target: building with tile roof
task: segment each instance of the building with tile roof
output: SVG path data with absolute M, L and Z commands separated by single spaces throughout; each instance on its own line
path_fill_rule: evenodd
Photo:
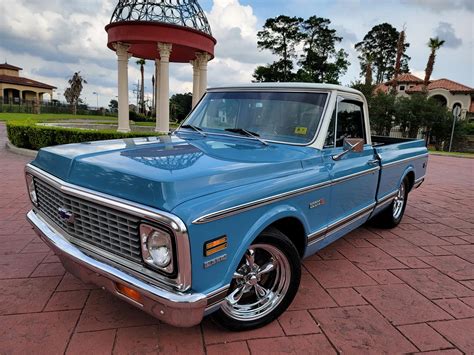
M 54 86 L 31 79 L 20 76 L 20 72 L 22 68 L 6 63 L 0 65 L 0 97 L 3 97 L 3 103 L 21 103 L 25 101 L 42 101 L 45 94 L 48 94 L 50 99 L 52 99 L 53 95 Z
M 457 82 L 443 78 L 436 80 L 431 80 L 429 83 L 427 88 L 429 97 L 432 97 L 439 101 L 442 105 L 446 106 L 451 110 L 458 105 L 461 109 L 461 118 L 471 117 L 474 118 L 474 88 L 472 88 Z M 404 96 L 423 91 L 423 80 L 410 73 L 400 75 L 397 79 L 397 95 Z M 390 92 L 393 82 L 394 81 L 390 81 L 376 86 L 375 91 Z

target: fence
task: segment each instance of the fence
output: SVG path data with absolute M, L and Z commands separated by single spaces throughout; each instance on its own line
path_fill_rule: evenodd
M 35 105 L 39 105 L 40 111 L 41 113 L 62 114 L 72 114 L 72 106 L 66 103 L 61 102 L 57 100 L 47 101 L 41 101 L 37 104 L 32 100 L 25 100 L 18 98 L 5 98 L 0 96 L 0 112 L 15 113 L 36 113 Z M 115 116 L 118 115 L 102 108 L 93 108 L 86 105 L 78 105 L 76 114 L 81 115 Z

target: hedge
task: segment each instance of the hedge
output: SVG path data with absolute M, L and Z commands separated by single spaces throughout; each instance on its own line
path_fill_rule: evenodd
M 7 134 L 10 141 L 13 145 L 22 148 L 38 150 L 44 147 L 62 144 L 85 142 L 125 138 L 152 136 L 160 135 L 158 133 L 142 132 L 137 132 L 123 133 L 111 130 L 86 130 L 74 128 L 69 128 L 45 126 L 36 125 L 35 123 L 27 122 L 11 121 L 7 123 Z

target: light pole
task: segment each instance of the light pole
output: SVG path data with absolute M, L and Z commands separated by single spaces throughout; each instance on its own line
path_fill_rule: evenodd
M 96 95 L 97 99 L 97 107 L 96 105 L 97 109 L 98 110 L 99 110 L 99 106 L 98 102 L 99 98 L 99 93 L 97 92 L 93 92 L 93 95 Z
M 453 108 L 452 112 L 453 118 L 453 122 L 451 135 L 449 147 L 449 152 L 451 152 L 453 138 L 454 132 L 455 127 L 456 119 L 460 117 L 461 111 L 461 107 L 457 105 Z

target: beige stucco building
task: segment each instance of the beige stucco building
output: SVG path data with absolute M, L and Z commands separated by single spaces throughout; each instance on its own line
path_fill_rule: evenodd
M 451 110 L 458 105 L 461 109 L 461 119 L 474 115 L 474 88 L 443 78 L 443 79 L 434 80 L 430 81 L 427 88 L 428 90 L 428 96 L 437 99 L 442 105 L 446 106 Z M 406 96 L 418 92 L 422 92 L 423 88 L 423 80 L 409 73 L 400 75 L 397 79 L 397 95 Z M 387 92 L 391 89 L 392 82 L 387 82 L 377 86 L 375 90 Z
M 49 95 L 50 101 L 53 97 L 53 91 L 57 87 L 40 82 L 28 78 L 22 77 L 20 75 L 21 68 L 5 63 L 0 65 L 0 97 L 3 97 L 3 103 L 16 103 L 18 104 L 25 101 L 42 101 L 45 94 Z

